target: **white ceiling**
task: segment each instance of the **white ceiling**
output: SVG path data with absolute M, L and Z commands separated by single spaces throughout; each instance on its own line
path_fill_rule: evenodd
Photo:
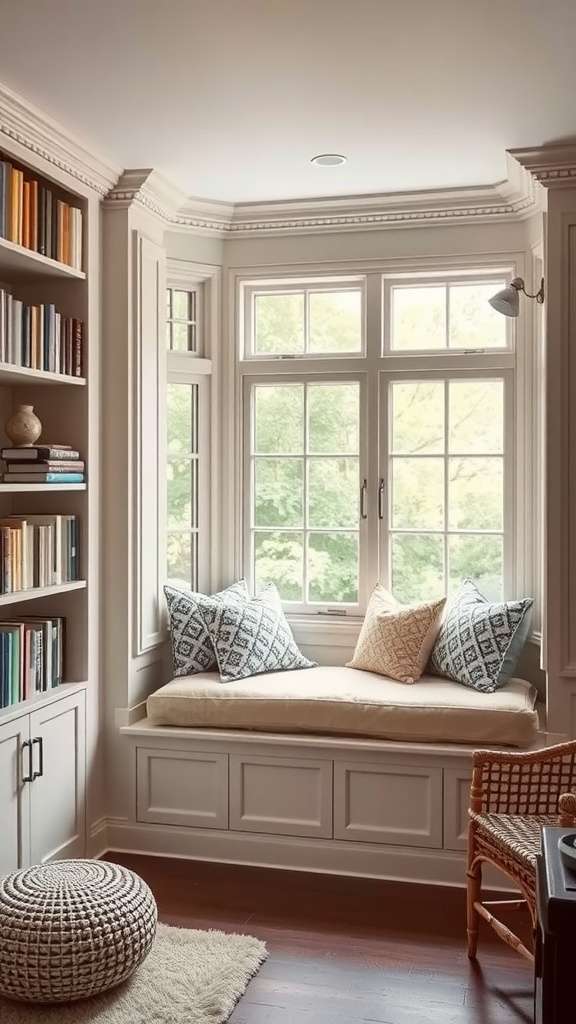
M 540 145 L 576 136 L 576 0 L 0 0 L 0 80 L 127 168 L 154 167 L 191 196 L 235 202 L 374 193 L 496 183 L 506 177 L 505 149 Z M 332 168 L 312 166 L 310 157 L 323 152 L 345 153 L 348 164 Z

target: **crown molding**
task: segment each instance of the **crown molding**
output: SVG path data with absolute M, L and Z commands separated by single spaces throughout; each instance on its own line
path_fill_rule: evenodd
M 539 200 L 537 186 L 527 171 L 509 161 L 509 179 L 496 185 L 361 196 L 332 197 L 248 204 L 229 204 L 190 199 L 177 211 L 173 227 L 184 230 L 191 229 L 198 233 L 226 236 L 243 236 L 353 231 L 363 231 L 372 229 L 434 226 L 438 224 L 459 224 L 523 219 L 537 211 Z
M 14 141 L 27 150 L 68 174 L 101 196 L 106 195 L 117 180 L 123 168 L 87 145 L 84 141 L 17 94 L 0 83 L 0 146 L 2 137 Z
M 185 193 L 183 192 L 157 171 L 151 168 L 144 169 L 132 169 L 124 171 L 115 185 L 108 193 L 104 201 L 104 206 L 116 208 L 126 208 L 134 203 L 138 203 L 168 224 L 174 221 L 178 210 L 186 201 Z
M 523 149 L 514 149 L 509 151 L 511 157 L 535 179 L 547 188 L 575 187 L 576 181 L 576 141 Z

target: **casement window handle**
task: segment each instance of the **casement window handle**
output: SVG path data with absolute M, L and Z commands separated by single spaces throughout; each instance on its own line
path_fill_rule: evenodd
M 32 744 L 30 740 L 26 740 L 21 744 L 22 758 L 22 768 L 23 772 L 22 777 L 22 783 L 33 782 L 32 767 Z M 28 773 L 24 775 L 24 753 L 27 748 L 28 752 Z
M 33 737 L 31 746 L 33 750 L 34 744 L 38 744 L 38 770 L 34 770 L 32 773 L 32 781 L 43 776 L 43 737 Z M 32 753 L 31 755 L 30 761 L 31 763 L 30 767 L 32 768 Z
M 384 478 L 380 478 L 379 482 L 378 491 L 378 516 L 381 521 L 384 517 L 384 506 L 385 486 L 385 482 Z
M 360 515 L 362 519 L 367 519 L 367 481 L 368 480 L 364 479 L 360 489 Z

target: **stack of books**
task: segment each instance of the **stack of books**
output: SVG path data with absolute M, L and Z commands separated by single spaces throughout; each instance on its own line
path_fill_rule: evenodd
M 84 463 L 80 458 L 79 452 L 66 445 L 34 445 L 22 447 L 7 447 L 1 449 L 1 456 L 6 464 L 4 483 L 22 483 L 79 484 L 85 482 Z

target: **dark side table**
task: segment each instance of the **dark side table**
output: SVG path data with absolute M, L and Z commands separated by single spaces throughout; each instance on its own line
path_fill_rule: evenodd
M 558 839 L 576 830 L 545 825 L 542 837 L 542 852 L 537 858 L 537 915 L 538 919 L 535 946 L 535 1024 L 573 1024 L 576 1020 L 576 871 L 566 867 L 558 851 Z

